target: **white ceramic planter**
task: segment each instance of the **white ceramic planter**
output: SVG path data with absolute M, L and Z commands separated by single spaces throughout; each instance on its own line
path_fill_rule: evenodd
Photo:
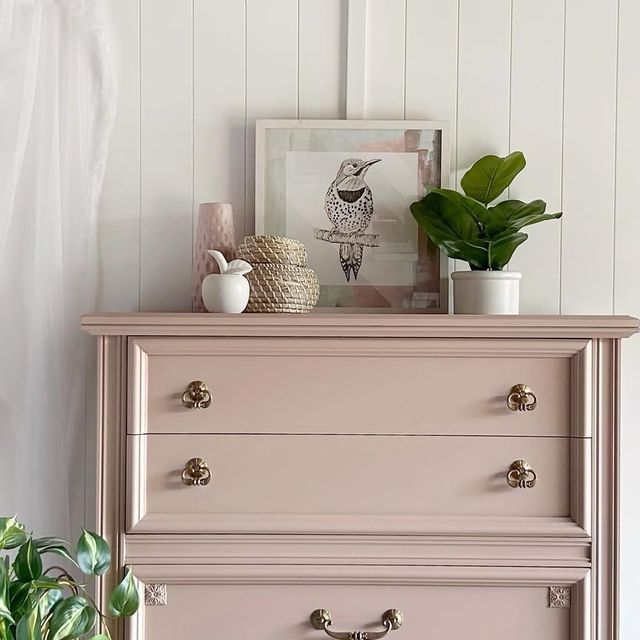
M 458 271 L 451 274 L 453 282 L 454 314 L 475 314 L 479 315 L 508 314 L 514 315 L 519 313 L 519 285 L 522 274 L 518 272 L 504 271 Z

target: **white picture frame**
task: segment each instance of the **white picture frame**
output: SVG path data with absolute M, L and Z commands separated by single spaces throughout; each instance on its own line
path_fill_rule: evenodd
M 423 194 L 418 179 L 426 162 L 437 162 L 438 166 L 431 168 L 439 183 L 431 186 L 448 187 L 450 177 L 449 125 L 443 121 L 403 120 L 319 120 L 263 119 L 256 121 L 255 226 L 255 234 L 285 235 L 303 241 L 309 250 L 310 265 L 320 277 L 321 297 L 317 312 L 448 313 L 449 287 L 450 260 L 428 241 L 408 212 L 408 200 L 416 200 Z M 397 216 L 387 228 L 401 229 L 406 221 L 406 233 L 415 233 L 413 258 L 403 263 L 402 252 L 395 255 L 378 249 L 374 255 L 365 244 L 365 257 L 376 255 L 377 263 L 370 257 L 360 273 L 360 282 L 356 272 L 351 280 L 343 263 L 341 272 L 337 260 L 330 264 L 328 255 L 318 258 L 318 244 L 310 234 L 314 227 L 305 219 L 298 224 L 297 211 L 306 205 L 305 193 L 312 194 L 313 216 L 319 216 L 319 197 L 325 198 L 326 187 L 321 191 L 320 175 L 326 181 L 328 167 L 333 167 L 341 156 L 348 157 L 355 154 L 368 164 L 370 155 L 383 164 L 386 170 L 384 179 L 376 172 L 372 181 L 387 181 L 391 186 L 384 191 L 381 205 Z M 415 172 L 415 194 L 404 193 L 407 189 L 407 176 Z M 345 150 L 352 139 L 364 141 L 354 150 Z M 315 239 L 323 239 L 316 234 L 328 232 L 315 226 Z M 407 149 L 407 143 L 417 139 L 416 149 Z M 318 166 L 317 174 L 309 172 L 310 162 Z M 407 247 L 407 237 L 394 245 Z M 346 275 L 348 280 L 339 284 L 337 280 Z M 315 141 L 305 148 L 306 139 Z M 330 251 L 325 242 L 322 251 Z M 398 188 L 392 180 L 405 186 Z M 412 267 L 419 275 L 409 273 Z M 383 185 L 372 193 L 380 193 Z M 434 143 L 429 147 L 429 135 Z M 415 257 L 428 255 L 424 260 Z M 430 156 L 436 160 L 424 160 Z

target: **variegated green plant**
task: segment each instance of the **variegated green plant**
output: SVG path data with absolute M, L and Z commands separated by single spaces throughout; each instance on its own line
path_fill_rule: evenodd
M 25 526 L 12 517 L 1 517 L 0 522 L 0 550 L 17 550 L 16 554 L 6 555 L 0 562 L 0 640 L 76 640 L 88 638 L 92 640 L 110 640 L 107 619 L 132 616 L 139 606 L 139 598 L 134 578 L 129 571 L 111 594 L 108 603 L 108 616 L 103 614 L 82 583 L 77 581 L 65 568 L 56 565 L 45 566 L 42 558 L 51 554 L 61 556 L 74 565 L 85 575 L 96 576 L 104 574 L 110 567 L 111 555 L 107 542 L 95 533 L 83 529 L 74 552 L 68 542 L 59 538 L 47 537 L 36 538 L 26 532 Z

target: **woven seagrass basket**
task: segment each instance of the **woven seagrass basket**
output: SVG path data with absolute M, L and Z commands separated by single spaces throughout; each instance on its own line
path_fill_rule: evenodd
M 243 239 L 236 251 L 236 257 L 244 260 L 253 265 L 266 263 L 273 264 L 289 265 L 303 267 L 307 267 L 307 253 L 304 244 L 296 240 L 284 237 L 272 235 L 248 236 Z
M 299 313 L 310 311 L 316 305 L 319 295 L 319 282 L 315 272 L 305 267 L 279 264 L 253 264 L 253 270 L 246 275 L 251 288 L 250 297 L 246 312 Z

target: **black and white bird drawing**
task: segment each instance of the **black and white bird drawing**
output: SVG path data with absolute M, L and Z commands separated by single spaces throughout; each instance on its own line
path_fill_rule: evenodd
M 325 196 L 325 211 L 334 228 L 330 231 L 320 231 L 315 235 L 318 239 L 339 244 L 339 261 L 348 283 L 352 276 L 356 281 L 362 264 L 364 246 L 376 246 L 376 236 L 364 233 L 371 223 L 374 212 L 374 201 L 372 191 L 365 181 L 366 174 L 370 167 L 381 160 L 377 159 L 366 160 L 353 158 L 343 161 Z

